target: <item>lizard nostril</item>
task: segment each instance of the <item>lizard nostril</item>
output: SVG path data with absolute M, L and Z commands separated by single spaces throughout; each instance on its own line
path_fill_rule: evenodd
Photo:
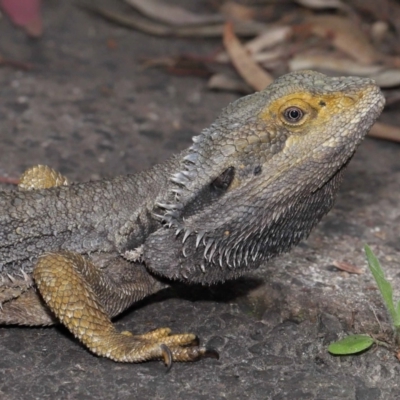
M 255 176 L 260 175 L 262 171 L 262 167 L 259 165 L 258 165 L 254 168 L 253 173 Z

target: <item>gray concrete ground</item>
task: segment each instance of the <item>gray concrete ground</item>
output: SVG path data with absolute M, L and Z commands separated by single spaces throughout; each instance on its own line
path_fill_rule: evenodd
M 260 267 L 255 273 L 240 280 L 211 288 L 180 287 L 147 300 L 123 315 L 116 323 L 119 329 L 140 332 L 166 325 L 177 331 L 197 332 L 202 341 L 220 350 L 220 361 L 208 359 L 194 364 L 175 364 L 169 373 L 159 361 L 138 365 L 120 364 L 91 355 L 63 328 L 0 328 L 0 398 L 5 400 L 20 399 L 212 399 L 387 400 L 400 398 L 400 364 L 393 354 L 381 347 L 355 357 L 333 357 L 327 353 L 327 344 L 347 333 L 388 333 L 389 325 L 381 300 L 366 266 L 362 246 L 368 242 L 380 258 L 400 298 L 400 227 L 400 147 L 396 144 L 366 139 L 349 167 L 335 208 L 306 241 L 291 253 Z M 46 34 L 41 41 L 30 41 L 4 19 L 0 19 L 0 55 L 28 61 L 35 65 L 35 70 L 23 72 L 4 67 L 0 69 L 0 175 L 18 177 L 26 167 L 40 163 L 52 166 L 77 182 L 142 170 L 189 145 L 191 137 L 212 122 L 221 108 L 237 97 L 233 94 L 208 92 L 201 78 L 170 76 L 159 70 L 144 70 L 139 60 L 185 53 L 207 54 L 218 45 L 219 41 L 185 40 L 151 37 L 114 26 L 74 8 L 70 1 L 48 0 L 44 11 Z M 332 267 L 334 260 L 349 262 L 364 269 L 363 275 L 349 275 Z M 115 49 L 108 48 L 108 38 L 118 43 Z M 394 110 L 388 118 L 395 122 L 397 116 Z

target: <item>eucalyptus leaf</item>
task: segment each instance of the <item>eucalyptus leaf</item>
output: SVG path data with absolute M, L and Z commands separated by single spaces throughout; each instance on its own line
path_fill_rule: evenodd
M 374 339 L 367 335 L 356 334 L 358 335 L 350 335 L 343 339 L 333 343 L 329 344 L 328 350 L 331 354 L 336 355 L 349 355 L 358 353 L 367 349 L 371 347 L 375 343 Z

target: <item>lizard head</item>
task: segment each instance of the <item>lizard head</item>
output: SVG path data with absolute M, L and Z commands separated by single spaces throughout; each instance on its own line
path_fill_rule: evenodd
M 193 145 L 182 157 L 179 171 L 172 176 L 171 195 L 168 202 L 159 205 L 164 209 L 165 227 L 152 234 L 145 243 L 144 253 L 150 269 L 156 273 L 172 279 L 186 279 L 193 282 L 211 283 L 240 275 L 245 269 L 254 268 L 263 261 L 287 250 L 310 232 L 312 228 L 331 208 L 340 180 L 341 172 L 384 107 L 384 98 L 376 84 L 370 79 L 351 77 L 332 78 L 312 71 L 303 71 L 284 75 L 262 91 L 242 98 L 229 105 L 212 126 L 193 139 Z

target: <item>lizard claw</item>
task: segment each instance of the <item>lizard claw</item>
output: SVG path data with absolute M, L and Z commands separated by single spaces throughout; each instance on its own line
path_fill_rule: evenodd
M 173 358 L 172 353 L 170 349 L 167 345 L 163 344 L 161 344 L 162 354 L 164 361 L 165 364 L 167 369 L 166 370 L 168 373 L 172 366 Z
M 203 353 L 203 358 L 211 358 L 219 360 L 219 355 L 218 351 L 213 348 L 206 348 L 204 354 Z

